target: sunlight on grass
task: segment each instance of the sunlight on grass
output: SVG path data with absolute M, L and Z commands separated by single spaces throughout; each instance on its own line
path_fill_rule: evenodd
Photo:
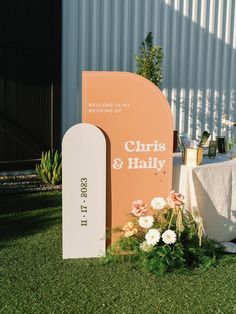
M 61 233 L 61 192 L 48 192 L 33 195 L 5 196 L 1 198 L 0 210 L 0 313 L 95 313 L 149 313 L 234 313 L 236 309 L 235 293 L 236 289 L 236 256 L 226 255 L 216 267 L 204 272 L 196 271 L 183 274 L 172 273 L 160 278 L 147 274 L 141 273 L 130 264 L 103 265 L 96 259 L 62 260 Z

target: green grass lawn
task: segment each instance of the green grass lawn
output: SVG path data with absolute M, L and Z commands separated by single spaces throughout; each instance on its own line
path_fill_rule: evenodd
M 160 278 L 150 274 L 145 274 L 133 268 L 131 264 L 107 265 L 101 265 L 97 259 L 62 260 L 61 227 L 61 192 L 48 192 L 39 194 L 11 196 L 1 196 L 0 209 L 0 313 L 118 313 L 132 314 L 139 313 L 226 313 L 236 313 L 236 256 L 225 255 L 216 267 L 204 272 L 197 271 L 184 274 L 172 273 Z

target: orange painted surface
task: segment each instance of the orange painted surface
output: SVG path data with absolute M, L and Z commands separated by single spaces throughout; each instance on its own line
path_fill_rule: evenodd
M 147 203 L 149 207 L 152 199 L 157 196 L 161 196 L 166 197 L 171 189 L 172 183 L 172 168 L 173 134 L 172 116 L 170 107 L 164 95 L 154 84 L 140 76 L 131 73 L 123 72 L 96 72 L 83 72 L 83 93 L 82 108 L 83 122 L 91 123 L 102 129 L 107 137 L 108 154 L 107 195 L 107 225 L 113 227 L 122 226 L 127 220 L 127 214 L 130 212 L 132 200 L 140 199 Z M 96 154 L 96 153 L 91 146 L 91 153 Z

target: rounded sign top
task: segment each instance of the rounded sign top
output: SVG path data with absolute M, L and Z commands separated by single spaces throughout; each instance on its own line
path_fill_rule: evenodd
M 66 133 L 63 139 L 62 148 L 62 187 L 63 219 L 63 258 L 95 257 L 100 256 L 105 254 L 105 239 L 106 217 L 106 145 L 105 138 L 101 130 L 93 125 L 85 123 L 81 123 L 70 128 Z
M 63 137 L 62 143 L 67 139 L 65 138 L 72 136 L 77 133 L 83 132 L 87 132 L 87 134 L 89 134 L 88 132 L 90 132 L 94 134 L 101 135 L 101 139 L 102 138 L 105 140 L 104 134 L 99 128 L 94 125 L 90 123 L 78 123 L 69 128 L 66 132 Z

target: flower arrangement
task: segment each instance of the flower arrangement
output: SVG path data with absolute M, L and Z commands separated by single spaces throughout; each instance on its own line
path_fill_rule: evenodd
M 108 261 L 123 260 L 128 258 L 142 269 L 146 271 L 160 275 L 175 269 L 187 269 L 185 268 L 200 266 L 204 268 L 214 265 L 217 259 L 222 253 L 222 246 L 204 236 L 203 231 L 202 219 L 199 215 L 191 213 L 185 209 L 184 202 L 184 198 L 182 194 L 171 191 L 168 197 L 165 199 L 161 197 L 155 197 L 151 202 L 150 208 L 141 200 L 137 200 L 133 202 L 128 222 L 119 230 L 122 234 L 117 242 L 113 243 L 110 247 L 105 259 Z

